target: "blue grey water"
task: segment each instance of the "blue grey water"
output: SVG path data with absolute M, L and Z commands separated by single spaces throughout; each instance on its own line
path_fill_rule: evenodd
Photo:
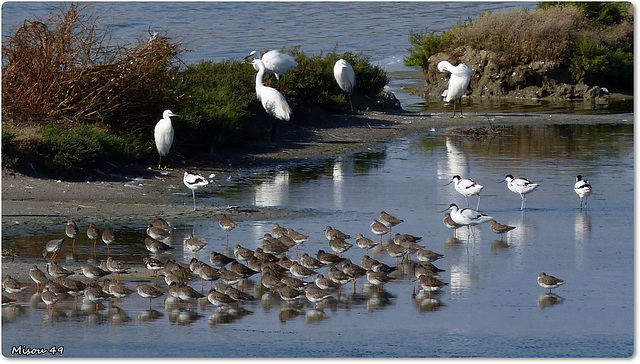
M 299 46 L 308 55 L 331 52 L 335 46 L 337 52 L 359 52 L 389 72 L 402 73 L 394 77 L 389 87 L 398 97 L 406 108 L 422 102 L 420 98 L 404 92 L 401 86 L 420 85 L 421 71 L 416 67 L 404 67 L 402 60 L 408 53 L 410 31 L 434 30 L 443 31 L 462 21 L 474 18 L 488 11 L 505 12 L 521 8 L 533 8 L 538 4 L 533 2 L 185 2 L 87 2 L 89 12 L 100 16 L 102 27 L 113 30 L 112 43 L 117 44 L 130 44 L 149 37 L 149 32 L 160 32 L 185 43 L 188 51 L 180 57 L 187 64 L 205 60 L 242 59 L 254 50 L 261 51 Z M 24 19 L 45 18 L 65 2 L 4 2 L 2 6 L 2 37 L 23 24 Z
M 252 278 L 245 289 L 262 299 L 240 306 L 244 310 L 236 316 L 219 314 L 211 304 L 179 309 L 164 297 L 153 301 L 153 310 L 147 310 L 148 302 L 135 295 L 125 298 L 121 309 L 103 307 L 97 314 L 91 304 L 76 309 L 68 298 L 55 314 L 48 314 L 34 291 L 19 295 L 20 304 L 3 308 L 3 354 L 8 357 L 13 346 L 23 344 L 32 347 L 64 346 L 65 356 L 183 357 L 625 357 L 634 353 L 633 125 L 621 115 L 621 125 L 559 125 L 507 127 L 501 135 L 474 140 L 447 129 L 400 138 L 359 153 L 328 161 L 256 172 L 251 178 L 230 184 L 198 199 L 200 204 L 266 206 L 304 211 L 309 214 L 277 221 L 311 236 L 309 241 L 299 250 L 313 255 L 320 249 L 329 250 L 323 231 L 327 224 L 353 235 L 360 233 L 376 240 L 368 226 L 382 209 L 405 220 L 392 231 L 422 236 L 425 246 L 446 256 L 434 264 L 445 271 L 440 278 L 450 284 L 432 300 L 417 291 L 411 274 L 386 284 L 380 296 L 362 279 L 357 281 L 357 295 L 348 283 L 341 293 L 315 310 L 311 304 L 287 305 L 267 290 L 257 291 L 257 278 Z M 516 228 L 502 240 L 484 224 L 473 228 L 470 235 L 460 228 L 456 240 L 442 222 L 442 210 L 453 202 L 465 207 L 465 199 L 447 184 L 455 174 L 469 177 L 484 185 L 480 210 Z M 210 243 L 197 257 L 206 261 L 210 252 L 225 249 L 225 236 L 215 220 L 178 223 L 172 241 L 176 249 L 169 257 L 188 262 L 193 255 L 182 248 L 182 236 L 192 232 Z M 129 261 L 138 263 L 148 254 L 142 245 L 146 215 L 136 222 L 117 227 L 126 237 L 111 253 Z M 273 220 L 241 222 L 231 233 L 231 245 L 238 243 L 255 250 L 259 245 L 258 238 L 272 229 Z M 524 176 L 541 184 L 529 197 L 525 211 L 520 210 L 520 197 L 509 191 L 503 181 L 505 174 Z M 595 187 L 586 210 L 581 210 L 572 185 L 580 173 Z M 536 276 L 543 271 L 567 281 L 550 295 L 536 283 Z M 28 250 L 29 242 L 47 240 L 45 236 L 3 236 L 5 242 Z M 365 252 L 354 246 L 343 255 L 358 263 Z M 394 266 L 394 259 L 382 251 L 369 252 L 375 258 Z M 90 256 L 90 246 L 78 256 Z M 184 192 L 186 209 L 191 197 Z

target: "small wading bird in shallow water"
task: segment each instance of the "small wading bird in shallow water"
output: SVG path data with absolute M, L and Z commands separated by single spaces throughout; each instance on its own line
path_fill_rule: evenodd
M 587 197 L 591 195 L 592 188 L 588 181 L 582 179 L 582 175 L 578 175 L 576 178 L 576 181 L 574 185 L 574 190 L 576 194 L 580 197 L 580 208 L 583 209 L 583 199 L 584 201 L 584 207 L 586 210 L 587 204 Z
M 521 211 L 526 207 L 526 194 L 530 193 L 540 185 L 538 183 L 534 183 L 525 178 L 519 177 L 514 178 L 511 174 L 505 176 L 505 181 L 507 181 L 507 185 L 508 189 L 515 193 L 519 194 L 521 198 Z
M 459 101 L 460 107 L 460 118 L 464 118 L 462 111 L 462 104 L 461 99 L 469 84 L 471 77 L 471 70 L 464 63 L 454 67 L 452 64 L 446 61 L 440 61 L 437 66 L 438 71 L 443 72 L 447 72 L 451 74 L 448 84 L 447 90 L 443 91 L 442 97 L 444 97 L 446 102 L 454 101 L 454 107 L 453 118 L 455 118 L 456 102 Z
M 208 181 L 201 175 L 191 171 L 184 171 L 183 182 L 192 192 L 193 202 L 193 211 L 197 210 L 196 209 L 195 200 L 195 190 L 208 185 Z
M 454 175 L 452 179 L 448 184 L 454 183 L 454 187 L 456 191 L 464 196 L 468 207 L 468 197 L 475 195 L 477 195 L 478 199 L 476 209 L 477 211 L 479 208 L 480 196 L 479 194 L 483 188 L 483 186 L 470 179 L 462 178 L 458 175 Z
M 171 121 L 170 116 L 179 116 L 175 114 L 170 110 L 165 110 L 163 113 L 163 118 L 159 120 L 154 129 L 154 137 L 156 145 L 157 150 L 159 154 L 159 162 L 158 169 L 162 169 L 161 164 L 161 160 L 163 156 L 167 156 L 170 149 L 172 145 L 174 137 L 174 130 Z M 167 170 L 166 163 L 165 164 L 165 170 Z
M 537 281 L 538 283 L 542 288 L 549 289 L 549 293 L 550 293 L 552 289 L 556 288 L 561 285 L 564 284 L 564 280 L 545 274 L 547 273 L 541 272 L 538 276 Z

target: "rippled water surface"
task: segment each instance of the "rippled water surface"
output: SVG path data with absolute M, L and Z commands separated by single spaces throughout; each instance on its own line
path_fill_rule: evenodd
M 316 308 L 305 300 L 291 306 L 258 285 L 255 276 L 246 282 L 244 289 L 260 299 L 240 305 L 239 310 L 219 312 L 206 302 L 189 309 L 163 297 L 155 300 L 150 311 L 147 301 L 134 294 L 114 307 L 80 304 L 77 310 L 71 297 L 60 300 L 60 310 L 48 314 L 34 289 L 18 295 L 18 304 L 2 308 L 2 354 L 9 356 L 13 345 L 36 347 L 65 346 L 65 356 L 150 357 L 157 356 L 238 357 L 629 357 L 634 351 L 633 298 L 633 124 L 614 125 L 561 125 L 505 127 L 499 134 L 476 136 L 448 129 L 401 138 L 360 153 L 328 161 L 264 172 L 198 200 L 203 204 L 275 207 L 304 211 L 304 216 L 277 221 L 311 237 L 299 250 L 314 255 L 319 249 L 330 250 L 322 231 L 328 224 L 354 236 L 359 233 L 376 240 L 368 226 L 382 209 L 405 220 L 392 231 L 422 236 L 427 248 L 446 255 L 434 264 L 444 270 L 440 278 L 450 285 L 431 299 L 417 290 L 410 267 L 405 261 L 398 279 L 386 284 L 379 295 L 364 279 L 358 279 L 355 294 L 350 283 Z M 484 185 L 479 209 L 516 228 L 502 240 L 485 225 L 458 230 L 457 240 L 442 223 L 442 211 L 452 202 L 465 207 L 465 200 L 448 184 L 454 174 L 469 177 Z M 187 262 L 194 256 L 182 248 L 182 237 L 192 232 L 210 243 L 197 256 L 206 262 L 211 251 L 225 251 L 225 234 L 213 220 L 178 223 L 170 243 L 177 249 L 162 257 Z M 143 245 L 145 215 L 138 221 L 116 227 L 122 237 L 110 252 L 142 272 L 140 260 L 148 254 Z M 242 221 L 231 233 L 231 245 L 238 244 L 254 249 L 260 246 L 259 237 L 271 230 L 274 221 Z M 42 242 L 60 233 L 54 230 L 35 236 L 3 236 L 3 243 L 26 252 L 19 259 L 29 262 L 38 257 Z M 529 197 L 526 210 L 520 211 L 520 198 L 500 182 L 506 174 L 524 176 L 541 184 Z M 572 187 L 577 174 L 582 174 L 595 187 L 586 211 L 579 210 L 579 199 Z M 65 265 L 76 266 L 92 258 L 90 242 L 84 237 Z M 550 295 L 535 282 L 542 271 L 567 281 Z M 369 255 L 392 266 L 396 263 L 386 252 L 374 250 Z M 343 255 L 359 264 L 364 251 L 354 246 Z M 103 259 L 106 252 L 101 245 L 97 259 Z M 82 234 L 88 222 L 80 221 Z M 190 285 L 199 290 L 199 280 Z M 469 202 L 475 207 L 475 196 Z

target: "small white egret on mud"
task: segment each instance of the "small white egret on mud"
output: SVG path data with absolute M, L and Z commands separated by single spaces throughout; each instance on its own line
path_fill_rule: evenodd
M 291 110 L 286 100 L 282 94 L 274 88 L 263 85 L 263 78 L 265 71 L 264 63 L 259 59 L 253 59 L 252 64 L 257 68 L 258 72 L 256 76 L 256 85 L 255 85 L 257 97 L 265 110 L 273 120 L 271 131 L 271 140 L 275 140 L 276 126 L 276 119 L 290 121 Z
M 452 64 L 446 61 L 442 61 L 438 63 L 437 68 L 440 72 L 448 72 L 451 74 L 448 85 L 447 90 L 444 91 L 442 95 L 445 99 L 446 102 L 454 101 L 454 109 L 453 116 L 455 119 L 456 102 L 459 101 L 460 105 L 460 118 L 464 117 L 462 113 L 462 104 L 461 99 L 469 84 L 471 77 L 471 71 L 464 63 L 454 67 Z
M 342 58 L 335 63 L 333 71 L 334 73 L 334 77 L 339 86 L 343 91 L 347 93 L 349 100 L 351 111 L 353 111 L 353 107 L 350 95 L 354 88 L 356 83 L 356 76 L 352 66 Z
M 174 137 L 174 130 L 171 121 L 170 116 L 179 116 L 175 114 L 170 110 L 165 110 L 163 113 L 163 118 L 159 120 L 155 127 L 154 132 L 154 137 L 158 153 L 160 157 L 158 169 L 161 169 L 161 161 L 162 157 L 167 155 L 172 145 Z M 167 168 L 165 163 L 165 170 Z

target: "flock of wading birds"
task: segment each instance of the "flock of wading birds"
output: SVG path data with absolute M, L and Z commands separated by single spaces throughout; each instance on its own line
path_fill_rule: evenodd
M 357 278 L 364 277 L 380 292 L 381 286 L 395 278 L 389 275 L 398 269 L 398 259 L 410 259 L 415 252 L 418 262 L 412 264 L 418 286 L 431 297 L 432 292 L 437 292 L 448 284 L 438 279 L 441 270 L 432 263 L 444 256 L 418 244 L 422 238 L 408 234 L 396 234 L 392 237 L 391 229 L 404 221 L 383 211 L 370 224 L 370 231 L 381 238 L 376 242 L 358 233 L 354 244 L 365 251 L 360 266 L 341 256 L 354 245 L 346 241 L 352 237 L 328 225 L 324 232 L 333 253 L 318 250 L 315 258 L 304 252 L 297 260 L 289 260 L 289 250 L 295 247 L 298 258 L 298 246 L 309 240 L 307 235 L 274 223 L 271 234 L 265 234 L 262 239 L 262 246 L 254 250 L 235 244 L 232 257 L 213 251 L 210 256 L 211 266 L 197 259 L 197 252 L 203 249 L 208 243 L 189 234 L 184 238 L 184 249 L 195 254 L 188 265 L 171 259 L 164 261 L 150 257 L 143 257 L 144 266 L 153 272 L 153 278 L 161 270 L 170 295 L 190 305 L 204 297 L 221 311 L 227 306 L 256 298 L 242 291 L 244 280 L 256 274 L 260 275 L 260 285 L 278 294 L 284 301 L 293 301 L 305 298 L 314 304 L 332 297 L 335 290 L 341 291 L 342 287 L 352 280 L 355 294 Z M 82 274 L 91 281 L 87 282 L 69 278 L 76 273 L 59 265 L 55 260 L 65 239 L 54 239 L 46 243 L 42 253 L 44 260 L 51 253 L 50 259 L 46 264 L 46 274 L 34 263 L 28 274 L 36 285 L 36 292 L 42 288 L 41 298 L 48 310 L 57 303 L 60 293 L 75 296 L 76 306 L 80 295 L 94 304 L 98 312 L 100 302 L 111 299 L 121 299 L 135 292 L 149 301 L 150 310 L 153 299 L 165 295 L 164 291 L 154 284 L 137 284 L 135 291 L 120 281 L 120 273 L 127 273 L 128 267 L 109 255 L 109 245 L 117 241 L 116 232 L 109 227 L 101 231 L 91 222 L 86 230 L 87 238 L 94 240 L 94 258 L 97 240 L 101 239 L 107 246 L 107 258 L 97 266 L 86 264 L 81 265 Z M 446 211 L 443 222 L 446 227 L 454 229 L 489 222 L 493 232 L 502 235 L 516 228 L 498 223 L 492 217 L 468 208 L 460 208 L 452 203 Z M 172 227 L 163 218 L 155 218 L 147 223 L 145 246 L 150 253 L 158 255 L 175 248 L 163 242 L 171 235 Z M 522 201 L 521 209 L 525 208 L 526 196 L 540 185 L 508 174 L 505 179 L 510 190 L 521 195 Z M 24 291 L 29 285 L 7 275 L 3 280 L 3 289 L 14 297 L 1 296 L 4 305 L 16 301 L 16 293 Z M 474 195 L 478 195 L 484 186 L 456 175 L 452 179 L 455 189 L 467 198 Z M 388 234 L 389 238 L 384 249 L 391 257 L 396 258 L 396 267 L 390 266 L 370 257 L 368 251 L 378 246 L 383 247 L 383 237 Z M 578 174 L 574 188 L 580 199 L 582 208 L 591 192 L 591 185 Z M 563 284 L 563 280 L 541 272 L 537 279 L 538 284 L 549 291 Z M 80 232 L 76 223 L 70 219 L 65 225 L 65 234 L 72 239 L 72 248 L 75 252 L 75 241 Z M 229 247 L 229 232 L 238 225 L 224 214 L 218 224 L 226 233 L 226 243 Z M 188 283 L 200 276 L 201 291 L 194 290 Z M 13 257 L 17 252 L 3 248 L 3 257 Z M 316 271 L 327 266 L 328 278 Z M 204 281 L 209 281 L 210 290 L 204 296 Z M 105 278 L 101 284 L 97 281 L 113 273 L 116 281 Z M 241 289 L 235 288 L 242 283 Z

